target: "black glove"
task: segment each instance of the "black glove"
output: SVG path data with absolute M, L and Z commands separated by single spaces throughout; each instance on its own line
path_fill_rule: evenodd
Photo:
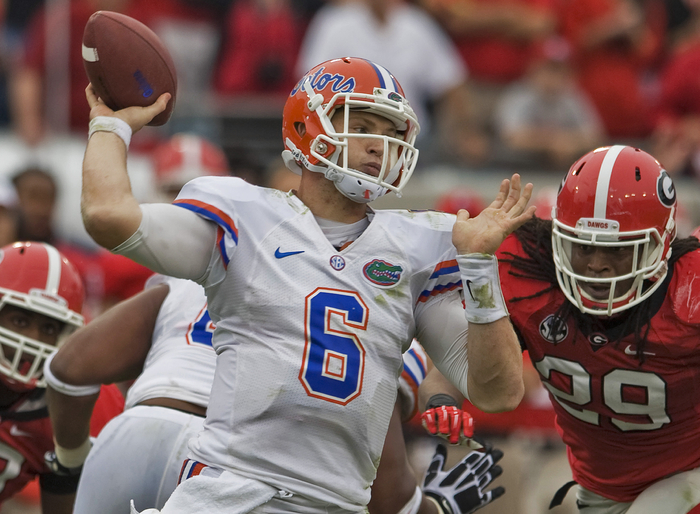
M 62 476 L 78 476 L 81 474 L 83 466 L 82 465 L 78 467 L 70 468 L 63 465 L 59 462 L 54 451 L 47 451 L 44 456 L 44 460 L 46 464 L 49 468 L 55 475 Z
M 472 451 L 454 467 L 449 470 L 444 470 L 447 453 L 446 447 L 439 444 L 424 478 L 423 489 L 424 494 L 434 499 L 445 514 L 470 514 L 504 494 L 505 489 L 500 486 L 488 491 L 484 490 L 494 479 L 502 474 L 502 468 L 495 464 L 502 458 L 503 454 L 500 450 L 488 447 L 483 451 Z

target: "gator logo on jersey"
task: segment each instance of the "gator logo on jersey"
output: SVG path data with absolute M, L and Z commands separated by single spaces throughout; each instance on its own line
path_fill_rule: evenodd
M 555 344 L 555 345 L 560 343 L 566 339 L 568 335 L 568 324 L 554 315 L 549 315 L 540 323 L 539 330 L 542 337 L 549 342 Z
M 399 282 L 403 268 L 398 265 L 393 265 L 383 260 L 375 259 L 363 267 L 363 272 L 366 278 L 373 284 L 386 287 L 395 285 Z
M 303 85 L 306 80 L 310 80 L 310 84 L 313 90 L 319 92 L 329 86 L 333 93 L 341 92 L 346 93 L 355 91 L 355 77 L 348 77 L 335 73 L 336 74 L 325 73 L 325 67 L 321 67 L 312 75 L 306 75 L 300 80 L 291 92 L 289 96 L 294 96 Z

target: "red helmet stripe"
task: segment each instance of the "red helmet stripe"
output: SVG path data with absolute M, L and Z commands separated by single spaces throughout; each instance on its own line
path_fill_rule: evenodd
M 52 294 L 58 294 L 61 276 L 61 265 L 62 263 L 60 254 L 53 246 L 42 244 L 47 253 L 48 261 L 48 265 L 47 280 L 45 289 Z
M 609 148 L 605 156 L 601 165 L 596 191 L 594 209 L 594 218 L 601 219 L 607 219 L 607 205 L 610 181 L 614 165 L 619 155 L 626 146 L 616 145 Z

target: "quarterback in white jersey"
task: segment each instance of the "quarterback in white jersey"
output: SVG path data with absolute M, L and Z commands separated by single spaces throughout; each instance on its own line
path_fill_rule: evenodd
M 220 259 L 216 260 L 206 280 L 210 313 L 217 328 L 213 343 L 218 356 L 217 372 L 204 430 L 192 447 L 193 459 L 274 485 L 282 489 L 349 509 L 368 500 L 368 488 L 374 476 L 396 395 L 402 352 L 408 349 L 416 329 L 415 319 L 427 305 L 452 295 L 457 303 L 461 284 L 455 249 L 450 242 L 454 216 L 434 212 L 382 211 L 374 212 L 367 229 L 345 251 L 338 251 L 323 235 L 313 215 L 295 195 L 255 187 L 237 178 L 218 180 L 203 178 L 187 184 L 174 203 L 197 212 L 202 216 L 221 219 Z M 252 463 L 248 457 L 251 451 L 258 457 Z
M 205 427 L 191 445 L 190 462 L 162 513 L 199 512 L 205 498 L 208 512 L 365 512 L 396 395 L 402 353 L 416 336 L 438 368 L 473 404 L 490 411 L 513 409 L 523 395 L 521 352 L 501 295 L 494 254 L 504 237 L 532 216 L 535 208 L 526 208 L 533 185 L 521 189 L 519 175 L 503 181 L 494 202 L 473 220 L 465 210 L 454 216 L 429 212 L 374 211 L 366 204 L 389 191 L 400 193 L 416 166 L 418 123 L 397 81 L 385 68 L 363 59 L 350 57 L 328 61 L 311 70 L 290 93 L 283 116 L 286 165 L 301 174 L 300 187 L 290 194 L 252 186 L 237 178 L 202 177 L 187 184 L 173 205 L 139 205 L 129 189 L 124 150 L 132 131 L 140 129 L 165 107 L 170 95 L 164 94 L 151 106 L 113 111 L 97 98 L 91 86 L 86 89 L 92 121 L 83 168 L 82 212 L 87 231 L 100 244 L 164 274 L 192 279 L 204 285 L 215 330 L 213 341 L 217 362 Z M 459 296 L 463 281 L 470 294 Z

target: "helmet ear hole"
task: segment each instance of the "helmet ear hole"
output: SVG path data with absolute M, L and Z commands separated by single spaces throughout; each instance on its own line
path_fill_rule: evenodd
M 294 124 L 294 128 L 297 133 L 300 137 L 304 137 L 306 133 L 306 127 L 304 123 L 302 122 L 295 122 Z

